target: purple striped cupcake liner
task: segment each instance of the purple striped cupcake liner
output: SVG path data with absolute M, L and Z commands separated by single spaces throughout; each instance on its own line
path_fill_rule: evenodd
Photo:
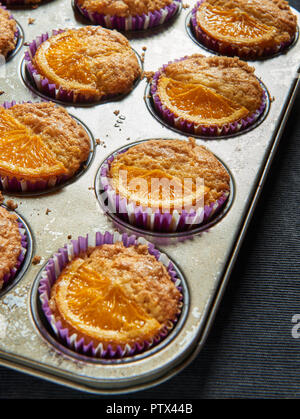
M 92 342 L 86 344 L 84 338 L 78 338 L 77 334 L 72 332 L 67 328 L 63 328 L 61 321 L 56 319 L 49 305 L 52 287 L 66 265 L 81 254 L 86 252 L 91 247 L 101 246 L 104 244 L 113 244 L 117 242 L 121 242 L 127 247 L 142 244 L 148 246 L 148 251 L 152 255 L 166 267 L 171 279 L 181 294 L 180 306 L 182 307 L 184 298 L 182 292 L 181 281 L 178 277 L 174 265 L 166 255 L 157 250 L 153 244 L 148 242 L 142 237 L 138 238 L 133 235 L 121 234 L 117 232 L 112 233 L 107 231 L 103 233 L 98 232 L 93 235 L 86 235 L 86 237 L 80 237 L 76 240 L 72 240 L 50 258 L 41 274 L 41 278 L 39 283 L 38 292 L 42 310 L 56 337 L 68 348 L 78 353 L 95 358 L 115 359 L 133 356 L 144 352 L 162 342 L 176 325 L 181 314 L 181 310 L 178 311 L 177 317 L 163 328 L 158 335 L 142 343 L 119 345 L 115 348 L 110 345 L 106 346 L 101 343 L 97 344 Z
M 64 103 L 83 104 L 100 103 L 120 97 L 126 94 L 110 94 L 103 96 L 99 99 L 89 96 L 91 95 L 77 94 L 73 90 L 68 90 L 56 85 L 55 83 L 51 83 L 47 78 L 41 75 L 34 65 L 33 59 L 39 46 L 53 36 L 57 35 L 66 31 L 66 29 L 61 29 L 57 30 L 53 30 L 52 33 L 46 33 L 39 36 L 30 43 L 29 47 L 24 56 L 25 67 L 35 89 L 47 98 Z M 134 82 L 134 87 L 139 79 L 139 78 Z
M 3 289 L 15 278 L 19 271 L 25 259 L 27 251 L 28 241 L 27 235 L 25 227 L 21 221 L 18 221 L 19 232 L 21 237 L 21 249 L 16 265 L 6 274 L 4 276 L 0 282 L 0 291 Z
M 140 206 L 122 197 L 115 191 L 110 182 L 110 167 L 116 155 L 128 151 L 128 147 L 126 149 L 116 153 L 103 162 L 99 172 L 101 189 L 101 193 L 105 195 L 108 199 L 108 206 L 107 210 L 113 212 L 121 219 L 127 223 L 139 228 L 156 232 L 169 233 L 187 231 L 199 226 L 207 224 L 215 216 L 220 212 L 229 197 L 230 193 L 224 193 L 217 201 L 213 202 L 209 205 L 188 211 L 187 210 L 168 212 L 163 212 L 158 209 L 154 209 L 147 207 Z
M 294 42 L 296 35 L 289 41 L 281 43 L 273 47 L 259 48 L 252 50 L 247 47 L 240 47 L 237 45 L 226 43 L 211 37 L 203 31 L 197 22 L 197 12 L 201 4 L 207 0 L 199 0 L 191 13 L 191 24 L 194 35 L 199 42 L 204 46 L 210 50 L 219 54 L 233 57 L 238 56 L 241 58 L 248 60 L 268 58 L 282 52 L 290 46 Z
M 78 3 L 78 0 L 74 0 L 75 5 L 81 14 L 94 24 L 103 26 L 109 29 L 116 29 L 120 31 L 133 31 L 150 29 L 163 24 L 170 20 L 179 11 L 181 4 L 181 0 L 174 0 L 171 4 L 153 12 L 150 12 L 146 14 L 127 17 L 122 17 L 114 15 L 107 15 L 96 12 L 90 12 L 85 8 L 81 7 Z
M 172 126 L 180 131 L 204 137 L 215 137 L 231 135 L 244 130 L 252 126 L 261 116 L 265 110 L 267 105 L 267 96 L 264 88 L 263 90 L 263 95 L 260 107 L 257 110 L 247 117 L 231 123 L 222 125 L 210 125 L 196 124 L 176 115 L 163 104 L 158 94 L 158 85 L 159 79 L 166 69 L 171 63 L 182 61 L 190 57 L 186 56 L 172 61 L 171 61 L 164 65 L 154 75 L 150 87 L 151 96 L 152 98 L 154 107 L 157 113 L 168 125 Z

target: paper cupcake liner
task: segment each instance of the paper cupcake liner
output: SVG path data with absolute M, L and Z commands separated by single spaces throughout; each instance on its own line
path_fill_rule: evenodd
M 188 55 L 179 59 L 169 62 L 156 72 L 151 83 L 151 95 L 155 109 L 165 122 L 166 122 L 171 126 L 181 131 L 191 134 L 208 137 L 214 137 L 230 135 L 237 133 L 244 130 L 254 124 L 258 120 L 265 110 L 267 103 L 267 97 L 264 89 L 263 91 L 263 98 L 260 107 L 253 113 L 247 117 L 228 124 L 220 125 L 210 125 L 196 124 L 188 121 L 181 117 L 178 117 L 162 103 L 157 91 L 158 91 L 158 82 L 160 77 L 168 66 L 173 62 L 177 62 L 182 61 L 188 58 Z
M 19 220 L 18 222 L 19 230 L 21 238 L 21 249 L 16 265 L 6 274 L 4 276 L 2 280 L 3 282 L 1 287 L 1 281 L 0 284 L 0 291 L 10 282 L 15 278 L 21 267 L 25 259 L 27 250 L 28 242 L 26 230 L 23 224 Z
M 107 197 L 109 210 L 115 213 L 120 218 L 126 222 L 136 227 L 146 230 L 168 233 L 175 232 L 187 231 L 198 226 L 207 224 L 212 218 L 218 214 L 223 207 L 229 197 L 229 193 L 224 193 L 217 201 L 196 210 L 194 209 L 189 211 L 183 210 L 180 212 L 176 210 L 172 212 L 164 212 L 147 207 L 138 206 L 133 202 L 131 202 L 117 194 L 111 185 L 109 175 L 110 167 L 115 157 L 111 155 L 102 165 L 100 172 L 100 184 L 103 192 Z M 120 152 L 124 154 L 129 148 Z
M 255 50 L 252 50 L 248 47 L 240 47 L 236 45 L 220 41 L 206 34 L 200 27 L 197 22 L 197 13 L 198 9 L 202 3 L 207 0 L 200 0 L 196 5 L 192 11 L 191 16 L 191 24 L 193 32 L 197 40 L 203 45 L 209 49 L 214 51 L 222 55 L 231 56 L 238 56 L 244 59 L 266 58 L 282 52 L 294 42 L 295 36 L 288 42 L 283 42 L 275 46 L 262 48 L 263 47 L 256 47 Z
M 50 189 L 63 183 L 70 179 L 70 176 L 63 175 L 59 176 L 53 176 L 48 179 L 38 179 L 33 181 L 29 180 L 21 180 L 15 177 L 4 176 L 0 176 L 0 190 L 11 193 L 32 193 L 39 192 Z M 17 104 L 16 101 L 9 102 L 7 101 L 0 105 L 7 109 L 8 109 Z
M 52 287 L 66 265 L 90 247 L 100 246 L 104 244 L 113 244 L 120 241 L 127 247 L 134 245 L 143 244 L 148 245 L 148 251 L 152 255 L 166 267 L 169 274 L 176 287 L 181 293 L 181 306 L 183 299 L 181 282 L 172 263 L 165 254 L 158 251 L 154 246 L 143 238 L 139 238 L 125 234 L 122 235 L 116 232 L 112 233 L 108 232 L 102 233 L 98 232 L 92 236 L 80 237 L 76 240 L 72 240 L 70 244 L 67 244 L 56 253 L 47 263 L 42 273 L 38 291 L 42 309 L 55 335 L 69 348 L 84 355 L 99 358 L 105 358 L 110 359 L 131 356 L 141 353 L 151 348 L 161 342 L 170 332 L 173 329 L 179 318 L 181 312 L 178 312 L 177 318 L 169 322 L 159 334 L 152 339 L 140 343 L 120 345 L 114 348 L 109 344 L 106 348 L 102 343 L 98 344 L 91 342 L 86 344 L 83 338 L 79 339 L 76 333 L 71 334 L 70 330 L 63 327 L 60 321 L 56 319 L 50 308 L 49 303 Z
M 45 77 L 41 75 L 34 65 L 33 59 L 39 46 L 53 36 L 57 35 L 66 31 L 64 28 L 59 30 L 53 30 L 51 34 L 47 33 L 41 35 L 31 42 L 28 49 L 25 53 L 24 60 L 25 58 L 25 66 L 28 72 L 34 87 L 41 93 L 50 99 L 56 100 L 69 103 L 79 103 L 86 104 L 98 102 L 104 102 L 121 96 L 124 94 L 113 94 L 102 96 L 100 99 L 93 96 L 75 93 L 74 91 L 65 89 L 56 85 L 57 84 L 52 83 Z
M 165 23 L 169 20 L 176 14 L 179 9 L 181 4 L 181 0 L 175 0 L 170 4 L 159 10 L 146 14 L 127 17 L 122 17 L 114 15 L 107 15 L 96 12 L 90 12 L 86 9 L 79 6 L 78 2 L 79 1 L 75 0 L 75 4 L 77 8 L 83 16 L 95 24 L 100 25 L 109 29 L 116 29 L 120 31 L 128 31 L 145 30 L 161 25 Z

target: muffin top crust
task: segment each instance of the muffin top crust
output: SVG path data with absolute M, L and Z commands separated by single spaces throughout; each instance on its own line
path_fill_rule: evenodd
M 99 100 L 106 96 L 130 92 L 135 81 L 142 73 L 136 56 L 126 38 L 118 32 L 94 26 L 88 26 L 77 29 L 69 29 L 50 38 L 39 46 L 33 59 L 33 65 L 41 76 L 58 87 L 73 92 L 75 96 L 80 94 L 88 99 Z
M 297 18 L 292 12 L 288 3 L 284 0 L 213 0 L 206 0 L 200 4 L 197 13 L 197 22 L 203 31 L 214 38 L 222 41 L 235 43 L 239 45 L 252 48 L 259 47 L 267 47 L 284 42 L 289 42 L 294 36 L 296 32 L 297 22 Z
M 190 138 L 188 142 L 183 140 L 151 140 L 143 142 L 135 146 L 131 147 L 124 153 L 117 155 L 111 165 L 110 170 L 111 184 L 116 191 L 122 196 L 130 200 L 134 199 L 147 207 L 157 207 L 157 198 L 155 194 L 149 194 L 145 197 L 140 195 L 140 190 L 135 191 L 130 189 L 131 181 L 134 176 L 149 180 L 150 185 L 154 178 L 162 179 L 166 178 L 172 180 L 174 184 L 178 183 L 179 187 L 179 194 L 177 199 L 176 194 L 176 186 L 168 201 L 166 196 L 159 196 L 159 208 L 170 207 L 171 210 L 182 208 L 183 204 L 187 206 L 185 200 L 192 201 L 193 205 L 200 199 L 204 197 L 204 205 L 208 205 L 213 202 L 215 202 L 230 190 L 230 176 L 224 167 L 214 155 L 206 147 L 197 145 L 194 139 Z M 197 191 L 197 187 L 199 180 L 204 181 L 204 191 L 201 187 Z M 126 178 L 127 184 L 123 183 L 122 172 L 127 172 Z M 192 180 L 189 185 L 188 180 Z M 178 201 L 178 206 L 174 203 Z
M 179 311 L 180 293 L 173 283 L 165 266 L 150 254 L 146 245 L 139 245 L 126 247 L 120 242 L 113 244 L 107 244 L 94 248 L 90 248 L 88 252 L 75 259 L 68 264 L 55 283 L 51 292 L 50 307 L 56 319 L 60 320 L 64 326 L 73 332 L 78 334 L 79 338 L 84 337 L 87 342 L 103 343 L 114 345 L 141 342 L 152 338 L 156 335 L 171 321 L 175 319 Z
M 211 56 L 206 58 L 198 53 L 180 60 L 169 64 L 162 71 L 157 83 L 157 94 L 164 105 L 176 115 L 197 124 L 210 125 L 216 124 L 221 125 L 231 123 L 248 116 L 255 112 L 261 106 L 263 98 L 263 90 L 258 80 L 254 74 L 254 68 L 237 58 Z
M 18 261 L 18 258 L 21 252 L 21 237 L 20 233 L 16 214 L 9 212 L 3 207 L 0 206 L 0 290 L 3 285 L 3 280 L 6 274 L 9 274 L 11 269 L 15 267 Z
M 115 15 L 121 17 L 126 17 L 147 14 L 154 11 L 159 10 L 171 4 L 175 0 L 109 0 L 77 0 L 78 5 L 83 8 L 91 12 L 95 12 L 106 15 Z
M 12 19 L 10 13 L 2 7 L 0 3 L 0 55 L 6 57 L 10 51 L 14 50 L 16 45 L 17 39 L 15 35 L 17 30 L 16 21 Z
M 32 179 L 63 175 L 68 177 L 73 175 L 88 158 L 90 150 L 90 140 L 85 130 L 68 113 L 65 109 L 50 102 L 32 103 L 17 104 L 7 109 L 0 107 L 0 171 L 1 175 L 14 176 L 19 179 Z

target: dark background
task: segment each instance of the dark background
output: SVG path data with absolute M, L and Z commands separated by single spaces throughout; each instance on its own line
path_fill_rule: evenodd
M 209 337 L 204 348 L 193 363 L 182 372 L 167 382 L 151 389 L 126 396 L 126 400 L 170 398 L 174 399 L 237 398 L 300 398 L 300 340 L 292 337 L 291 332 L 293 325 L 291 320 L 294 314 L 300 314 L 300 226 L 299 222 L 300 190 L 300 91 L 297 97 L 266 183 L 220 307 Z M 101 396 L 86 394 L 19 373 L 0 366 L 0 399 L 29 398 L 74 398 L 78 399 L 95 398 L 101 399 Z M 300 0 L 294 0 L 289 3 L 300 11 Z

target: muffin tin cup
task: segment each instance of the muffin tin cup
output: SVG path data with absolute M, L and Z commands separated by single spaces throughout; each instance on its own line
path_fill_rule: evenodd
M 114 15 L 107 15 L 96 12 L 90 12 L 86 9 L 79 6 L 78 1 L 75 0 L 75 6 L 84 17 L 94 24 L 103 26 L 109 29 L 116 29 L 119 31 L 137 31 L 150 29 L 162 25 L 170 20 L 179 11 L 181 4 L 181 0 L 174 0 L 171 4 L 153 12 L 146 14 L 127 17 L 122 17 Z
M 256 50 L 252 51 L 247 47 L 240 47 L 236 45 L 220 41 L 210 36 L 203 31 L 200 27 L 197 22 L 197 13 L 199 6 L 207 0 L 200 0 L 196 5 L 192 11 L 191 14 L 190 24 L 194 35 L 198 41 L 208 49 L 221 55 L 231 56 L 232 57 L 237 56 L 243 59 L 248 60 L 262 59 L 265 58 L 272 57 L 282 52 L 292 45 L 297 35 L 294 36 L 291 40 L 287 42 L 283 42 L 276 46 L 272 47 L 260 48 L 256 48 Z
M 155 346 L 164 340 L 174 328 L 181 314 L 181 309 L 174 321 L 169 321 L 167 325 L 151 340 L 144 341 L 142 344 L 137 342 L 134 344 L 119 345 L 114 348 L 110 345 L 106 347 L 102 344 L 97 344 L 92 341 L 86 345 L 84 338 L 79 339 L 76 333 L 72 333 L 68 328 L 64 328 L 59 320 L 56 319 L 48 304 L 51 296 L 51 289 L 55 282 L 66 265 L 82 253 L 87 251 L 89 247 L 100 246 L 104 244 L 113 244 L 120 241 L 127 247 L 140 244 L 148 245 L 148 251 L 152 255 L 166 267 L 171 279 L 181 294 L 181 306 L 183 306 L 183 297 L 181 283 L 173 264 L 166 255 L 157 250 L 152 243 L 147 242 L 144 238 L 137 238 L 135 235 L 129 236 L 127 234 L 111 233 L 107 231 L 104 233 L 97 232 L 93 237 L 89 235 L 73 240 L 58 251 L 47 263 L 41 274 L 41 278 L 39 283 L 38 292 L 42 310 L 52 329 L 56 337 L 67 347 L 77 353 L 94 358 L 115 359 L 130 357 L 144 352 Z
M 42 76 L 33 64 L 33 59 L 39 46 L 51 37 L 59 34 L 65 32 L 65 29 L 53 30 L 52 33 L 45 33 L 38 37 L 29 44 L 29 48 L 25 53 L 24 59 L 25 71 L 26 69 L 32 85 L 30 88 L 35 88 L 38 94 L 49 100 L 53 100 L 59 103 L 77 105 L 75 104 L 84 105 L 92 105 L 120 98 L 128 94 L 129 92 L 118 94 L 114 94 L 102 96 L 100 99 L 96 99 L 87 95 L 81 94 L 76 94 L 71 90 L 67 90 L 52 83 L 46 78 Z M 133 50 L 137 57 L 140 67 L 142 68 L 141 60 L 137 53 Z M 132 85 L 135 87 L 140 79 L 139 76 Z M 26 78 L 24 74 L 24 82 L 28 85 Z
M 21 267 L 25 259 L 27 251 L 28 244 L 28 240 L 25 226 L 22 222 L 18 220 L 19 234 L 20 232 L 21 240 L 21 249 L 16 265 L 6 274 L 5 274 L 2 280 L 3 282 L 2 287 L 0 282 L 0 291 L 2 291 L 8 284 L 10 282 L 15 278 Z
M 266 109 L 268 101 L 266 90 L 261 82 L 260 82 L 263 88 L 263 96 L 261 104 L 257 110 L 247 117 L 239 120 L 232 123 L 226 124 L 220 126 L 216 125 L 210 125 L 196 124 L 176 115 L 163 104 L 158 94 L 158 82 L 160 77 L 171 63 L 183 61 L 189 57 L 186 56 L 179 59 L 169 62 L 154 74 L 150 89 L 150 93 L 153 101 L 153 105 L 156 112 L 167 124 L 182 132 L 185 132 L 192 135 L 207 137 L 219 137 L 230 136 L 248 129 L 256 123 L 261 117 Z
M 110 182 L 109 174 L 111 165 L 116 155 L 126 152 L 128 148 L 116 153 L 103 162 L 99 172 L 101 193 L 106 195 L 108 199 L 108 210 L 116 214 L 121 219 L 127 223 L 144 230 L 166 233 L 181 232 L 188 231 L 196 227 L 203 226 L 211 221 L 222 209 L 226 203 L 230 194 L 225 192 L 217 201 L 203 207 L 188 211 L 184 210 L 180 212 L 176 210 L 172 212 L 163 212 L 157 209 L 156 210 L 149 207 L 145 207 L 139 206 L 116 193 Z
M 56 189 L 65 185 L 74 178 L 75 179 L 80 170 L 75 175 L 71 176 L 64 175 L 58 176 L 53 176 L 47 179 L 40 178 L 34 181 L 23 179 L 19 179 L 15 177 L 4 176 L 0 176 L 0 190 L 1 190 L 7 193 L 28 194 L 47 193 L 56 190 Z M 8 109 L 17 104 L 17 101 L 7 102 L 7 101 L 0 105 L 6 109 Z M 89 136 L 91 142 L 91 146 L 93 149 L 93 139 L 91 133 L 87 132 Z M 78 123 L 83 124 L 75 118 Z M 84 126 L 85 130 L 87 128 Z M 91 152 L 93 151 L 91 148 Z

